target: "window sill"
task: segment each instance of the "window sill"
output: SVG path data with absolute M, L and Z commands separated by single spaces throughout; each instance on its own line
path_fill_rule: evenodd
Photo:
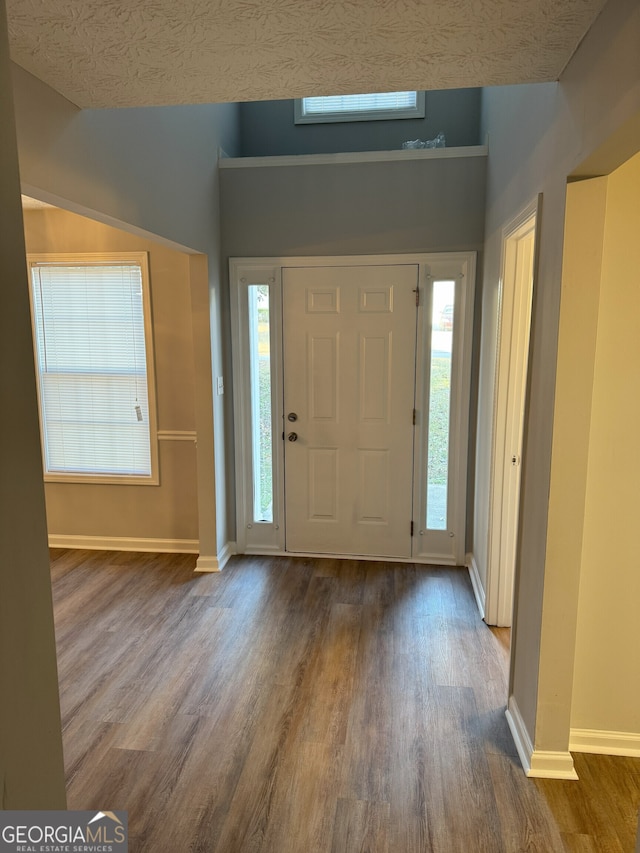
M 45 484 L 51 483 L 58 484 L 112 485 L 127 486 L 160 486 L 159 477 L 155 476 L 146 477 L 131 475 L 133 476 L 99 475 L 83 475 L 71 473 L 72 474 L 44 474 L 44 480 Z

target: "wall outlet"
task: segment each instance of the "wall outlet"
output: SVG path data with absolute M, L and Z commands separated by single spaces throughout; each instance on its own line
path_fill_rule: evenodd
M 223 395 L 224 393 L 224 380 L 222 376 L 218 376 L 217 379 L 217 395 Z

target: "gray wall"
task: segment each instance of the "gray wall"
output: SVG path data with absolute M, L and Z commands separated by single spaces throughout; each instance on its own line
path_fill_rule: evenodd
M 0 809 L 65 809 L 66 805 L 48 549 L 30 315 L 20 203 L 20 190 L 14 121 L 11 108 L 12 100 L 4 3 L 0 0 L 0 199 L 0 413 L 0 569 L 0 773 Z
M 478 250 L 478 265 L 481 269 L 484 222 L 486 156 L 473 157 L 351 164 L 276 166 L 221 169 L 222 250 L 225 257 L 368 254 L 459 251 Z M 475 366 L 472 381 L 470 436 L 468 532 L 472 524 L 475 431 L 476 371 Z M 476 314 L 476 353 L 480 319 L 478 310 Z
M 225 257 L 236 256 L 319 255 L 470 250 L 482 248 L 484 232 L 485 156 L 460 158 L 349 164 L 335 164 L 222 169 L 220 177 L 222 212 L 222 250 Z
M 230 349 L 223 333 L 223 317 L 228 314 L 227 293 L 220 286 L 219 215 L 217 153 L 220 146 L 233 155 L 238 149 L 238 106 L 233 104 L 94 110 L 81 110 L 18 66 L 12 67 L 21 177 L 25 190 L 68 209 L 145 236 L 158 236 L 175 248 L 202 253 L 208 260 L 208 286 L 202 275 L 192 278 L 192 292 L 194 347 L 200 360 L 197 373 L 196 423 L 199 434 L 198 461 L 201 554 L 213 558 L 229 539 L 226 482 L 225 429 L 231 431 L 232 409 L 226 396 L 214 398 L 212 376 L 230 374 Z
M 487 460 L 491 451 L 491 426 L 502 227 L 541 191 L 543 198 L 539 229 L 540 255 L 534 300 L 528 407 L 525 431 L 521 511 L 521 535 L 514 609 L 511 690 L 533 744 L 538 750 L 565 751 L 568 747 L 578 591 L 580 576 L 579 553 L 574 562 L 554 561 L 550 530 L 560 537 L 568 534 L 548 513 L 551 479 L 555 384 L 562 274 L 564 220 L 567 177 L 591 156 L 590 173 L 597 173 L 604 163 L 596 156 L 600 146 L 605 145 L 610 169 L 640 146 L 640 51 L 640 7 L 636 0 L 610 0 L 579 48 L 557 84 L 487 89 L 483 94 L 483 129 L 489 133 L 489 148 L 485 258 L 483 282 L 483 318 L 476 476 L 476 516 L 474 552 L 484 578 L 486 571 L 486 509 L 489 488 Z
M 445 132 L 447 147 L 477 145 L 484 141 L 480 136 L 480 89 L 453 89 L 426 92 L 426 118 L 390 121 L 352 122 L 294 125 L 293 100 L 283 100 L 245 103 L 240 106 L 242 156 L 259 156 L 401 149 L 402 141 L 418 139 L 425 140 L 434 138 L 440 131 Z

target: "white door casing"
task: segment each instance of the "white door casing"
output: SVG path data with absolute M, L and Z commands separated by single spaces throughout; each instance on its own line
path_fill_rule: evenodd
M 521 212 L 503 231 L 503 249 L 494 413 L 493 453 L 492 457 L 485 621 L 489 624 L 505 627 L 511 626 L 519 518 L 522 449 L 536 245 L 536 228 L 539 203 L 537 199 Z
M 415 367 L 417 265 L 380 266 L 291 267 L 283 270 L 284 331 L 285 463 L 286 551 L 367 556 L 411 557 L 411 544 Z
M 412 479 L 409 483 L 409 514 L 405 522 L 405 488 L 397 484 L 391 487 L 392 507 L 398 506 L 398 528 L 407 531 L 412 520 L 413 532 L 408 557 L 406 544 L 378 549 L 367 547 L 367 557 L 449 565 L 464 565 L 465 542 L 468 434 L 475 271 L 475 253 L 469 252 L 402 255 L 277 258 L 239 258 L 230 260 L 236 479 L 237 552 L 285 554 L 293 544 L 303 550 L 294 553 L 324 553 L 308 549 L 309 542 L 285 540 L 287 516 L 285 512 L 285 452 L 299 450 L 303 445 L 289 448 L 288 432 L 298 432 L 302 441 L 301 419 L 290 423 L 285 417 L 294 408 L 284 409 L 284 383 L 289 369 L 300 370 L 301 359 L 283 355 L 283 314 L 288 314 L 287 326 L 296 326 L 302 315 L 300 310 L 289 310 L 289 295 L 283 300 L 283 278 L 291 282 L 296 269 L 365 268 L 368 283 L 376 280 L 378 268 L 412 268 L 412 284 L 418 274 L 417 345 L 415 341 L 416 307 L 412 300 L 411 338 L 402 337 L 403 350 L 412 339 L 415 353 L 410 368 L 385 386 L 371 379 L 380 369 L 366 369 L 362 391 L 367 406 L 379 406 L 386 393 L 392 404 L 404 409 L 407 403 L 395 403 L 402 397 L 413 396 L 415 427 L 409 420 L 406 428 L 412 433 L 397 446 L 413 452 Z M 455 284 L 455 309 L 447 318 L 455 325 L 451 347 L 448 446 L 446 529 L 428 530 L 427 489 L 430 366 L 432 347 L 438 351 L 443 332 L 434 330 L 433 317 L 437 304 L 433 292 L 442 280 Z M 255 406 L 256 331 L 250 331 L 248 290 L 255 294 L 257 285 L 268 288 L 270 317 L 271 431 L 273 439 L 273 517 L 268 519 L 254 511 L 258 478 L 254 471 L 255 431 L 251 423 Z M 379 329 L 364 346 L 370 351 L 361 364 L 382 364 L 389 354 Z M 386 476 L 380 452 L 361 455 L 362 474 L 367 475 L 380 484 Z M 363 508 L 370 521 L 363 528 L 382 530 L 380 504 L 374 506 L 375 490 L 366 489 L 371 501 Z M 386 296 L 372 291 L 368 308 L 384 308 Z M 347 553 L 331 551 L 339 556 L 357 555 L 365 548 L 353 546 L 351 536 Z M 415 393 L 400 392 L 404 382 L 415 374 Z M 397 348 L 391 350 L 390 368 L 401 362 Z M 264 370 L 264 327 L 260 344 L 261 370 Z M 391 477 L 398 461 L 390 457 Z M 319 347 L 331 348 L 328 341 L 318 342 Z M 363 312 L 385 316 L 384 310 Z M 380 451 L 383 445 L 361 449 Z M 342 384 L 349 377 L 338 373 Z M 398 533 L 398 544 L 406 534 Z
M 475 283 L 475 252 L 424 254 L 420 268 L 420 305 L 418 314 L 416 400 L 416 450 L 414 468 L 414 516 L 416 520 L 416 535 L 413 542 L 413 557 L 415 561 L 431 564 L 464 565 L 469 428 L 469 405 L 471 390 L 471 364 Z M 436 334 L 437 314 L 434 294 L 438 283 L 452 282 L 454 286 L 453 323 L 453 337 L 451 344 L 447 489 L 446 494 L 446 524 L 444 529 L 434 529 L 427 522 L 431 513 L 428 505 L 429 493 L 427 486 L 429 431 L 429 404 L 432 380 L 430 366 L 432 352 L 439 345 L 433 339 Z

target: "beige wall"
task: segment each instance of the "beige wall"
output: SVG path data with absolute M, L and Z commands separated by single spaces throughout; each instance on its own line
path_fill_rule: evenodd
M 562 274 L 564 221 L 567 178 L 589 157 L 589 174 L 603 174 L 599 147 L 607 146 L 606 168 L 621 164 L 621 151 L 640 150 L 640 51 L 640 7 L 635 0 L 610 0 L 581 44 L 558 83 L 485 90 L 483 94 L 483 132 L 489 133 L 489 152 L 485 256 L 482 299 L 483 325 L 480 371 L 474 533 L 474 553 L 483 579 L 487 570 L 487 516 L 498 301 L 502 228 L 539 193 L 543 194 L 539 233 L 539 264 L 534 297 L 524 449 L 519 544 L 512 638 L 511 694 L 530 740 L 539 751 L 566 752 L 569 740 L 580 570 L 579 559 L 571 564 L 554 558 L 554 536 L 566 535 L 550 510 L 551 464 Z M 614 148 L 607 143 L 616 136 Z
M 159 440 L 160 486 L 47 483 L 45 487 L 49 533 L 60 537 L 71 536 L 157 540 L 157 546 L 197 550 L 198 528 L 194 390 L 195 382 L 189 273 L 189 256 L 153 242 L 66 211 L 45 209 L 24 211 L 27 253 L 146 251 L 149 259 L 159 436 L 165 431 L 191 433 L 190 440 Z
M 557 598 L 556 615 L 575 633 L 577 614 L 577 591 L 574 587 L 579 583 L 583 540 L 585 499 L 588 468 L 592 397 L 602 262 L 607 182 L 607 177 L 568 184 L 567 193 L 558 353 L 547 545 L 546 562 L 565 577 L 571 589 Z M 562 613 L 563 604 L 570 594 L 570 606 Z
M 640 446 L 637 435 L 640 416 L 640 203 L 640 153 L 610 175 L 607 190 L 597 332 L 594 349 L 594 366 L 578 614 L 571 728 L 640 734 L 640 632 L 639 628 L 640 576 L 637 566 L 637 536 L 640 507 Z M 577 215 L 584 217 L 589 208 Z
M 0 253 L 0 459 L 0 809 L 62 809 L 66 808 L 60 717 L 45 510 L 27 283 L 24 260 L 24 240 L 20 210 L 20 195 L 15 130 L 11 109 L 11 92 L 4 2 L 0 0 Z

